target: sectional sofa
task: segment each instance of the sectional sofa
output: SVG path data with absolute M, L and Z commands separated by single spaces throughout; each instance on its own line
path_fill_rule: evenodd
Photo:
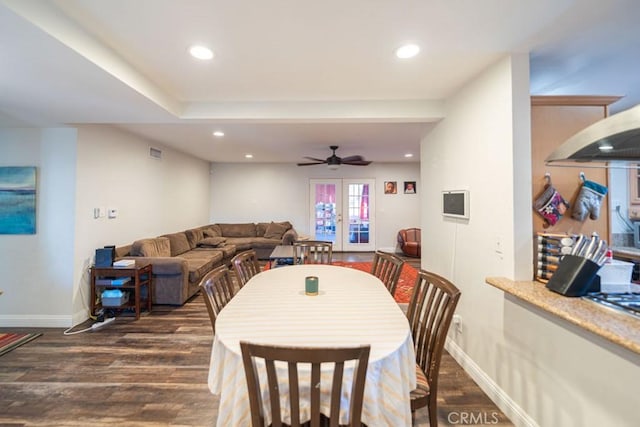
M 131 244 L 115 248 L 117 259 L 128 258 L 135 259 L 138 264 L 151 263 L 153 267 L 153 291 L 152 300 L 154 304 L 181 305 L 198 292 L 198 285 L 202 277 L 215 268 L 224 264 L 228 265 L 235 254 L 242 251 L 252 249 L 256 251 L 259 259 L 267 259 L 277 245 L 291 245 L 299 236 L 289 221 L 284 222 L 223 224 L 211 224 L 179 232 L 137 240 Z

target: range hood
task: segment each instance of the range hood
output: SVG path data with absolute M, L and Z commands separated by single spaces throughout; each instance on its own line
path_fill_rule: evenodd
M 634 107 L 603 119 L 589 126 L 571 137 L 546 158 L 546 163 L 561 162 L 586 162 L 631 161 L 640 162 L 640 104 Z

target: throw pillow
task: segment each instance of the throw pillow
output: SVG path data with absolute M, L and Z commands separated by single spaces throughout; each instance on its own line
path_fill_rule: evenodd
M 196 247 L 198 242 L 200 242 L 205 237 L 204 235 L 204 231 L 201 229 L 193 229 L 185 231 L 190 248 L 192 249 Z
M 264 237 L 270 239 L 281 239 L 284 234 L 288 229 L 285 225 L 272 222 L 271 222 L 267 228 Z
M 213 248 L 221 246 L 226 242 L 226 238 L 220 237 L 207 237 L 200 241 L 197 245 L 199 247 L 213 247 Z

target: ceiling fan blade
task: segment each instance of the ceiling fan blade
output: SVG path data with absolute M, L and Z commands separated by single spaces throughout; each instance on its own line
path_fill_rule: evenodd
M 371 161 L 359 160 L 355 161 L 351 161 L 345 162 L 343 159 L 342 164 L 360 166 L 366 166 L 372 163 Z
M 306 156 L 303 158 L 308 159 L 316 162 L 320 162 L 322 163 L 327 161 L 324 159 L 320 159 Z
M 343 163 L 347 162 L 351 162 L 364 161 L 364 159 L 362 156 L 358 155 L 353 155 L 355 156 L 351 156 L 345 157 L 341 159 Z
M 326 163 L 323 161 L 319 161 L 321 162 L 315 162 L 301 163 L 297 163 L 297 166 L 301 166 L 316 165 Z

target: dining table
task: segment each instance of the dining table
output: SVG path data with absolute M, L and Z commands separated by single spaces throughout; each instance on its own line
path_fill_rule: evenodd
M 251 417 L 246 380 L 239 341 L 271 345 L 305 347 L 351 347 L 370 344 L 370 350 L 363 401 L 362 422 L 368 426 L 411 426 L 410 391 L 416 388 L 414 345 L 407 318 L 381 281 L 372 274 L 347 267 L 315 264 L 287 266 L 264 271 L 251 278 L 221 311 L 217 318 L 209 368 L 208 383 L 210 391 L 219 397 L 217 426 L 251 426 Z M 343 386 L 343 401 L 341 405 L 340 424 L 347 424 L 350 388 L 345 391 Z M 313 296 L 305 294 L 305 279 L 310 276 L 318 277 L 318 294 Z M 304 421 L 308 420 L 310 403 L 301 396 L 300 411 Z M 320 412 L 331 417 L 328 395 L 322 394 Z M 343 384 L 350 384 L 354 373 L 352 368 L 345 371 Z M 261 384 L 263 395 L 268 396 L 266 385 Z M 286 412 L 283 421 L 289 425 Z

